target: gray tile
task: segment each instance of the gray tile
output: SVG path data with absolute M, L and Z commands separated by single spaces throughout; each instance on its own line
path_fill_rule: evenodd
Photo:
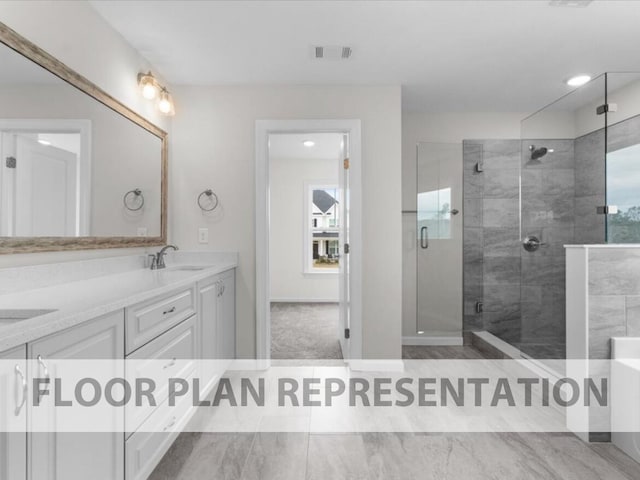
M 520 280 L 520 266 L 521 262 L 520 257 L 485 257 L 483 265 L 483 276 L 485 285 L 502 284 L 517 284 Z
M 407 479 L 425 478 L 424 473 L 429 470 L 430 462 L 424 454 L 422 438 L 414 434 L 400 433 L 364 433 L 363 438 L 371 479 L 392 479 L 396 480 Z M 482 358 L 480 355 L 474 358 Z
M 316 480 L 335 479 L 354 480 L 371 478 L 362 435 L 358 434 L 318 434 L 309 436 L 309 446 L 306 480 Z
M 620 295 L 589 295 L 589 330 L 588 334 L 589 338 L 589 357 L 592 359 L 610 359 L 610 338 L 614 336 L 622 336 L 626 335 L 626 324 L 625 317 L 626 313 L 625 302 L 625 297 Z
M 463 209 L 463 224 L 464 228 L 473 227 L 483 227 L 483 200 L 481 199 L 465 198 L 463 201 L 464 206 Z
M 475 261 L 469 261 L 464 263 L 463 270 L 464 284 L 473 284 L 477 285 L 483 283 L 483 260 L 477 260 Z
M 566 169 L 556 168 L 558 169 L 543 170 L 542 175 L 542 185 L 541 194 L 545 196 L 575 196 L 575 173 L 574 169 Z
M 512 198 L 518 198 L 520 193 L 520 170 L 517 168 L 508 168 L 510 169 L 488 170 L 484 171 L 484 199 L 495 198 L 501 199 Z
M 495 313 L 516 312 L 520 312 L 520 285 L 508 284 L 506 285 L 484 285 L 484 313 Z
M 604 230 L 605 216 L 597 213 L 597 207 L 605 205 L 605 201 L 604 194 L 599 195 L 579 196 L 581 192 L 577 192 L 578 194 L 575 199 L 575 226 L 602 228 L 600 229 Z
M 241 476 L 241 480 L 269 480 L 273 479 L 284 480 L 297 480 L 305 478 L 309 435 L 305 433 L 290 433 L 275 432 L 271 433 L 257 433 Z
M 626 336 L 640 336 L 640 296 L 626 296 L 626 325 L 627 329 Z
M 576 169 L 575 174 L 575 190 L 577 195 L 581 196 L 600 195 L 604 195 L 605 187 L 605 162 L 604 133 L 603 129 L 589 134 L 575 140 Z
M 640 295 L 640 251 L 620 248 L 621 249 L 595 249 L 591 251 L 589 261 L 589 290 L 592 295 Z
M 484 228 L 483 241 L 484 239 L 484 256 L 487 257 L 499 256 L 503 257 L 510 256 L 515 256 L 519 257 L 522 249 L 519 235 L 520 233 L 518 226 L 513 226 L 508 228 L 492 227 L 488 227 Z
M 574 244 L 601 244 L 605 242 L 605 235 L 604 223 L 599 227 L 580 227 L 578 226 L 574 227 Z
M 484 312 L 483 317 L 484 325 L 485 329 L 502 340 L 512 344 L 519 342 L 521 338 L 521 313 L 518 309 L 514 311 L 496 312 Z
M 483 228 L 465 228 L 463 231 L 464 238 L 463 239 L 463 261 L 466 265 L 467 262 L 475 262 L 482 261 L 483 257 Z
M 548 477 L 539 478 L 556 478 L 564 480 L 631 480 L 634 476 L 627 476 L 614 462 L 608 461 L 599 454 L 597 450 L 570 434 L 555 435 L 551 434 L 522 433 L 517 434 L 531 451 L 539 458 L 543 458 L 551 473 Z
M 465 283 L 463 291 L 464 293 L 464 315 L 476 315 L 475 309 L 475 305 L 477 301 L 481 301 L 483 296 L 483 286 L 480 284 L 476 285 L 470 284 Z
M 519 203 L 517 199 L 485 199 L 483 202 L 483 226 L 488 227 L 513 227 L 519 225 Z
M 543 255 L 539 252 L 524 252 L 522 259 L 522 285 L 550 285 L 565 289 L 565 259 L 564 255 L 558 256 Z
M 524 229 L 535 227 L 556 226 L 566 226 L 573 225 L 575 209 L 575 201 L 573 195 L 561 195 L 557 196 L 541 196 L 527 199 L 523 199 L 522 210 L 522 223 Z
M 519 168 L 520 160 L 520 140 L 485 140 L 483 143 L 484 165 L 485 172 L 498 170 Z
M 214 433 L 186 432 L 179 435 L 175 442 L 151 475 L 148 480 L 196 480 L 207 478 L 225 480 L 234 480 L 240 478 L 245 463 L 252 445 L 254 434 L 250 433 Z

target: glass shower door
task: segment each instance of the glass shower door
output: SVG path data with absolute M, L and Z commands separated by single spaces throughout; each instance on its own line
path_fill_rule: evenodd
M 566 329 L 566 287 L 565 244 L 596 244 L 605 242 L 605 215 L 599 214 L 599 208 L 605 205 L 605 150 L 606 140 L 605 115 L 598 113 L 605 100 L 605 78 L 600 76 L 522 121 L 520 191 L 521 243 L 520 247 L 521 271 L 520 280 L 521 302 L 520 349 L 523 355 L 537 359 L 565 359 Z
M 462 329 L 462 217 L 460 213 L 462 201 L 462 144 L 426 143 L 419 143 L 417 147 L 417 313 L 416 330 L 418 334 L 433 337 L 460 337 Z

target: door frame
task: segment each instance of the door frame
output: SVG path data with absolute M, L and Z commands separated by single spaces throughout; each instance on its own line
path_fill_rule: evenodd
M 357 119 L 333 119 L 293 120 L 256 120 L 255 129 L 255 193 L 256 209 L 255 217 L 256 239 L 256 359 L 270 361 L 271 351 L 270 286 L 269 245 L 270 231 L 270 173 L 268 140 L 271 134 L 304 133 L 347 133 L 350 139 L 350 182 L 349 186 L 350 192 L 350 251 L 349 255 L 350 269 L 350 348 L 344 360 L 354 360 L 362 358 L 362 174 L 361 147 L 361 121 Z
M 80 153 L 77 167 L 78 185 L 77 208 L 78 236 L 84 237 L 90 234 L 91 213 L 92 137 L 92 122 L 88 119 L 14 119 L 0 118 L 0 132 L 17 134 L 24 133 L 79 133 L 81 138 Z M 5 184 L 7 180 L 1 172 L 5 169 L 0 167 L 0 188 L 3 192 L 8 191 Z M 0 198 L 0 205 L 6 204 L 7 198 Z M 0 137 L 0 147 L 2 142 Z

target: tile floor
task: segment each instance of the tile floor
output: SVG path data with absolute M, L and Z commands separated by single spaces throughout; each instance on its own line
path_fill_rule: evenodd
M 149 480 L 276 480 L 353 480 L 357 479 L 412 480 L 416 479 L 451 480 L 637 480 L 640 476 L 640 466 L 609 444 L 586 444 L 570 434 L 424 434 L 388 433 L 332 434 L 277 433 L 234 434 L 192 433 L 181 435 Z
M 411 433 L 360 433 L 338 434 L 276 433 L 182 433 L 148 480 L 367 480 L 371 479 L 392 480 L 634 480 L 640 479 L 640 465 L 610 444 L 586 444 L 571 434 L 537 433 L 451 433 L 433 434 Z M 408 359 L 487 358 L 478 349 L 466 347 L 403 347 L 403 357 Z

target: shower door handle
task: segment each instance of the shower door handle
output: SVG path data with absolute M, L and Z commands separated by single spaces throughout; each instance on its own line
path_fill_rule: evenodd
M 420 245 L 422 249 L 426 249 L 429 247 L 428 232 L 428 227 L 424 226 L 420 229 Z

